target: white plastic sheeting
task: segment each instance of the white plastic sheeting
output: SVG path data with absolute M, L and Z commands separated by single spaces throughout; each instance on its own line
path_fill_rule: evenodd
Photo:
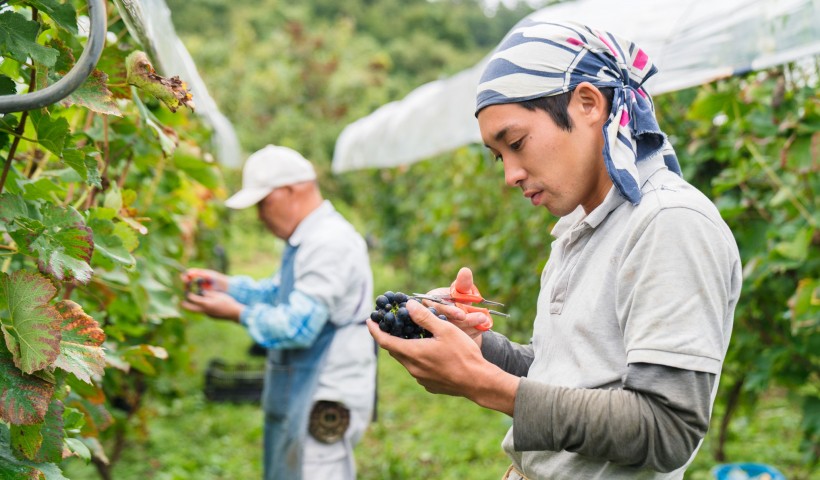
M 204 82 L 198 72 L 195 64 L 187 49 L 177 35 L 171 19 L 171 13 L 164 0 L 114 0 L 131 35 L 140 41 L 159 72 L 166 77 L 177 76 L 186 83 L 193 96 L 196 111 L 212 129 L 217 159 L 220 163 L 232 167 L 238 167 L 242 162 L 240 145 L 232 124 L 221 112 L 213 99 L 209 94 Z
M 658 67 L 659 73 L 647 81 L 646 88 L 653 95 L 694 86 L 732 75 L 770 67 L 820 53 L 820 0 L 618 0 L 579 0 L 565 2 L 536 11 L 526 18 L 538 20 L 574 20 L 631 39 L 646 52 Z M 476 87 L 486 60 L 450 78 L 425 84 L 401 100 L 384 105 L 371 114 L 347 126 L 338 138 L 335 148 L 332 169 L 336 173 L 363 168 L 395 166 L 415 162 L 481 140 L 474 113 Z

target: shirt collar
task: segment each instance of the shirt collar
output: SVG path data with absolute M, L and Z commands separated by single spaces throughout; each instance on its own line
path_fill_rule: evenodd
M 335 209 L 329 200 L 324 200 L 320 205 L 310 213 L 299 223 L 294 231 L 287 240 L 287 243 L 292 246 L 299 246 L 305 236 L 319 224 L 322 218 L 332 215 L 335 211 Z

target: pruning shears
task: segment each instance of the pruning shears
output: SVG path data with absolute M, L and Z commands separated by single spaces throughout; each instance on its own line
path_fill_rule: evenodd
M 433 295 L 417 293 L 412 293 L 414 297 L 446 305 L 454 305 L 466 313 L 472 313 L 476 312 L 485 314 L 488 318 L 488 321 L 475 327 L 476 329 L 484 331 L 489 330 L 493 325 L 491 315 L 510 317 L 505 313 L 481 307 L 473 306 L 473 304 L 481 304 L 495 306 L 504 306 L 504 304 L 486 299 L 481 295 L 477 288 L 473 286 L 470 292 L 462 292 L 456 289 L 455 282 L 450 286 L 449 294 L 445 295 Z

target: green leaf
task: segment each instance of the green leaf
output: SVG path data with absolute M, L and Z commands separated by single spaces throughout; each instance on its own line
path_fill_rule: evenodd
M 93 231 L 95 247 L 96 251 L 104 257 L 112 261 L 127 267 L 133 266 L 136 261 L 124 244 L 123 237 L 115 232 L 118 230 L 114 223 L 108 220 L 98 219 L 91 219 L 90 224 Z
M 106 74 L 101 71 L 94 69 L 82 85 L 65 99 L 62 104 L 66 106 L 75 105 L 83 106 L 95 112 L 110 115 L 121 117 L 122 114 L 114 100 L 112 92 L 108 89 L 107 82 L 108 78 Z
M 68 480 L 63 476 L 59 467 L 52 463 L 39 463 L 18 459 L 12 454 L 9 428 L 5 425 L 0 423 L 0 472 L 3 480 Z
M 185 172 L 202 185 L 212 190 L 217 189 L 220 185 L 220 177 L 218 168 L 212 163 L 206 162 L 199 157 L 188 153 L 183 153 L 184 148 L 178 148 L 174 153 L 174 163 L 177 168 Z
M 123 222 L 119 222 L 114 225 L 113 234 L 121 239 L 123 247 L 129 252 L 133 252 L 139 245 L 139 238 L 133 228 Z
M 23 194 L 27 200 L 31 200 L 54 201 L 55 194 L 60 194 L 65 192 L 65 190 L 61 184 L 53 179 L 44 177 L 42 177 L 34 181 L 27 183 L 23 186 L 24 193 Z
M 55 362 L 56 366 L 75 375 L 79 379 L 90 384 L 93 376 L 102 376 L 104 371 L 105 357 L 102 347 L 105 338 L 105 334 L 96 321 L 84 312 L 81 306 L 70 300 L 63 300 L 57 303 L 56 308 L 63 318 L 61 326 L 62 334 L 60 345 L 60 353 Z
M 5 337 L 6 345 L 13 356 L 15 365 L 25 373 L 30 374 L 51 365 L 58 356 L 60 349 L 60 327 L 61 317 L 55 308 L 49 303 L 56 293 L 54 285 L 46 278 L 41 275 L 21 270 L 9 274 L 0 272 L 0 308 L 6 309 L 8 317 L 0 317 L 0 327 Z
M 89 448 L 82 441 L 78 439 L 69 437 L 65 439 L 66 446 L 68 447 L 70 451 L 83 460 L 87 463 L 91 460 L 91 452 Z
M 809 228 L 804 228 L 797 232 L 790 240 L 780 242 L 774 247 L 774 251 L 786 258 L 798 261 L 802 261 L 805 260 L 809 252 L 809 248 L 814 234 L 814 230 Z
M 146 54 L 140 51 L 133 51 L 126 59 L 127 83 L 136 87 L 148 93 L 164 103 L 172 112 L 176 112 L 177 108 L 181 105 L 194 109 L 191 93 L 187 89 L 187 85 L 177 77 L 165 78 L 156 73 Z
M 74 35 L 78 35 L 76 12 L 70 1 L 61 4 L 55 0 L 26 0 L 26 3 L 45 13 L 60 27 L 68 31 Z
M 0 74 L 0 95 L 7 95 L 16 94 L 16 84 L 12 79 L 7 76 Z
M 20 453 L 17 458 L 23 458 L 37 462 L 44 462 L 59 463 L 62 459 L 62 447 L 64 435 L 62 414 L 64 409 L 61 401 L 55 400 L 50 403 L 44 422 L 40 424 L 16 426 L 12 424 L 11 433 L 11 442 L 13 450 Z
M 0 119 L 0 149 L 5 149 L 10 143 L 10 139 L 12 135 L 3 131 L 13 132 L 16 128 L 18 124 L 19 120 L 15 115 L 11 114 L 4 114 Z M 7 76 L 2 78 L 8 78 Z
M 43 422 L 50 402 L 54 392 L 54 385 L 35 376 L 25 374 L 15 367 L 12 354 L 0 345 L 0 418 L 7 422 L 17 425 L 28 425 Z
M 143 102 L 139 99 L 138 95 L 134 93 L 133 99 L 139 110 L 142 118 L 149 127 L 153 129 L 159 139 L 162 150 L 165 155 L 168 156 L 173 154 L 177 146 L 177 142 L 167 134 L 165 128 L 148 109 Z
M 93 236 L 91 229 L 83 224 L 81 215 L 71 207 L 62 207 L 52 204 L 46 204 L 43 208 L 42 212 L 45 229 L 30 243 L 29 248 L 37 254 L 40 269 L 60 280 L 73 278 L 82 283 L 87 283 L 93 272 L 89 264 L 92 256 L 94 247 Z
M 39 143 L 45 148 L 58 156 L 62 156 L 63 150 L 66 144 L 69 132 L 69 125 L 66 119 L 61 117 L 53 118 L 47 114 L 42 113 L 42 110 L 31 110 L 30 115 L 31 121 L 35 129 Z
M 88 436 L 98 436 L 100 432 L 109 427 L 113 422 L 113 418 L 104 405 L 105 394 L 100 387 L 83 383 L 73 377 L 69 376 L 67 381 L 71 388 L 71 392 L 66 400 L 64 401 L 67 407 L 74 408 L 84 413 L 84 423 L 81 431 L 81 435 Z
M 69 146 L 64 147 L 62 159 L 64 163 L 78 173 L 87 184 L 98 188 L 102 188 L 101 178 L 98 166 L 98 162 L 99 152 L 92 146 L 88 145 L 80 148 Z
M 22 15 L 8 10 L 0 14 L 0 54 L 6 55 L 24 64 L 29 58 L 48 67 L 54 66 L 59 53 L 54 49 L 38 44 L 36 40 L 40 26 L 38 22 L 28 20 Z
M 808 333 L 815 332 L 820 333 L 820 280 L 816 279 L 805 278 L 800 280 L 797 288 L 793 296 L 789 301 L 789 305 L 791 312 L 792 334 L 797 335 L 803 332 Z
M 41 432 L 45 423 L 37 423 L 30 425 L 11 425 L 11 445 L 14 451 L 18 453 L 18 458 L 25 458 L 33 461 L 43 442 L 43 437 Z
M 150 375 L 156 374 L 156 370 L 152 364 L 147 360 L 150 358 L 167 359 L 168 355 L 165 348 L 144 344 L 121 349 L 121 358 L 127 362 L 134 368 L 143 373 Z
M 113 184 L 106 193 L 104 198 L 103 207 L 111 209 L 118 213 L 122 209 L 123 203 L 122 198 L 122 194 L 119 188 L 114 185 Z
M 10 223 L 17 218 L 25 218 L 29 216 L 28 208 L 26 203 L 22 196 L 18 195 L 4 193 L 0 195 L 0 221 L 6 223 Z

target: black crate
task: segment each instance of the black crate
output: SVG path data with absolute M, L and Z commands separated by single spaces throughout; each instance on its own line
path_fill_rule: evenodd
M 261 401 L 264 379 L 264 369 L 260 366 L 254 366 L 244 363 L 231 364 L 219 359 L 214 359 L 209 362 L 205 375 L 205 381 L 204 392 L 207 399 L 213 402 L 257 403 Z

